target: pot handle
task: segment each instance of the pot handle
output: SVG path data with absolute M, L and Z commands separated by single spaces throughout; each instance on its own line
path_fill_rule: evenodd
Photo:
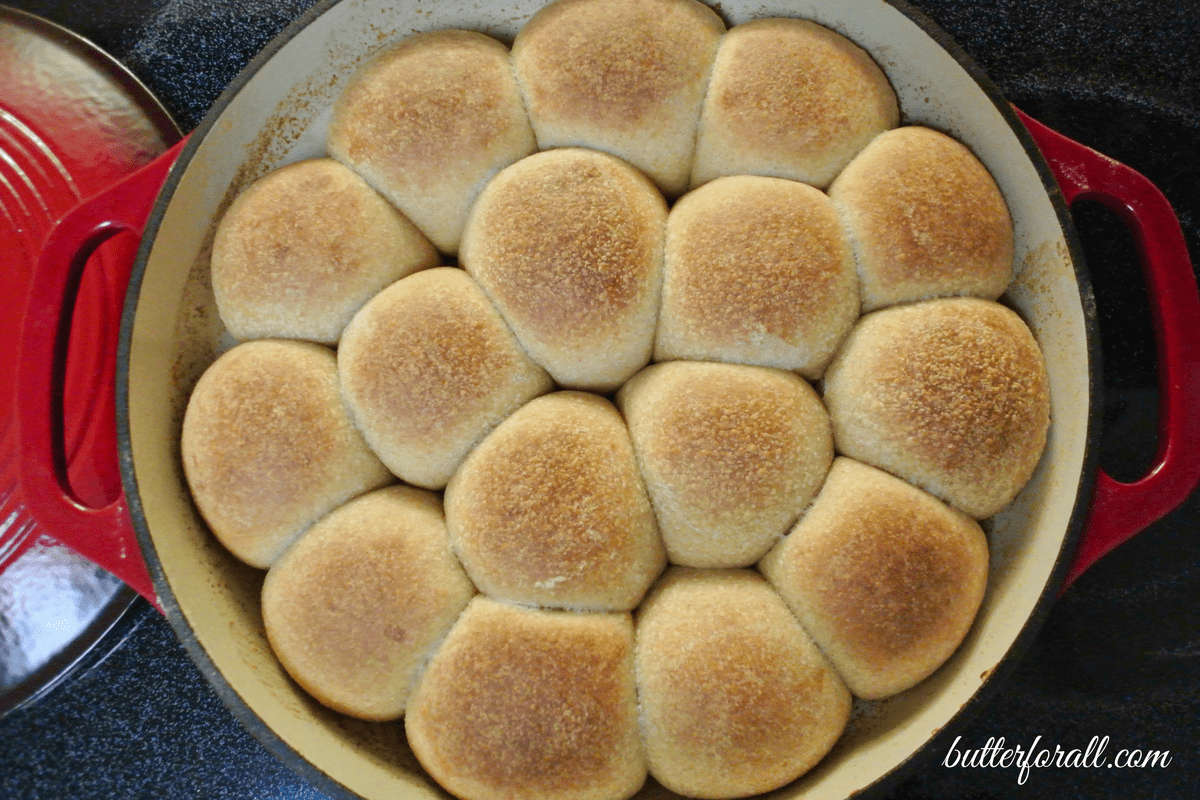
M 31 517 L 51 532 L 56 539 L 118 577 L 161 610 L 146 564 L 142 557 L 124 494 L 105 507 L 95 509 L 82 503 L 68 486 L 65 456 L 55 435 L 55 391 L 61 391 L 60 376 L 74 303 L 73 290 L 89 257 L 102 243 L 121 232 L 131 232 L 139 237 L 165 178 L 181 150 L 186 138 L 140 169 L 72 209 L 59 220 L 44 241 L 29 293 L 17 356 L 20 391 L 16 400 L 21 493 Z M 122 301 L 133 269 L 133 260 L 118 264 L 108 277 L 112 289 L 110 296 Z M 99 376 L 100 391 L 115 392 L 115 373 Z M 76 333 L 114 342 L 116 337 L 104 337 L 102 331 L 82 331 Z
M 1193 410 L 1200 407 L 1200 296 L 1183 234 L 1176 216 L 1164 195 L 1142 174 L 1044 126 L 1018 109 L 1017 113 L 1050 165 L 1068 205 L 1079 199 L 1097 201 L 1117 214 L 1129 226 L 1137 247 L 1150 299 L 1157 346 L 1160 400 L 1157 451 L 1154 464 L 1143 478 L 1133 483 L 1120 483 L 1098 468 L 1084 532 L 1062 588 L 1066 588 L 1097 560 L 1180 505 L 1200 482 L 1200 415 Z

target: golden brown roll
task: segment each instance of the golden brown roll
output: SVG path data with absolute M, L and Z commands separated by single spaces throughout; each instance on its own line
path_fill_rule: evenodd
M 642 170 L 669 196 L 682 195 L 688 184 L 696 126 L 710 71 L 725 24 L 710 8 L 694 0 L 558 0 L 538 12 L 519 32 L 513 44 L 512 59 L 540 149 L 575 145 L 610 152 Z
M 841 172 L 828 191 L 843 217 L 852 240 L 862 284 L 863 311 L 869 311 L 900 302 L 963 294 L 994 300 L 1002 294 L 1012 280 L 1014 247 L 1012 222 L 1003 195 L 984 165 L 963 145 L 946 135 L 925 127 L 909 126 L 886 132 L 875 139 Z
M 272 649 L 290 675 L 311 695 L 333 710 L 368 720 L 387 720 L 401 717 L 418 671 L 476 591 L 451 553 L 440 501 L 435 494 L 410 487 L 393 486 L 358 497 L 319 520 L 286 551 L 266 575 L 262 597 L 264 624 Z
M 241 344 L 222 355 L 204 372 L 192 393 L 183 420 L 181 443 L 183 465 L 192 496 L 212 532 L 238 559 L 258 568 L 268 568 L 303 530 L 329 511 L 350 498 L 391 482 L 392 476 L 369 448 L 351 421 L 338 390 L 337 366 L 333 351 L 317 344 L 280 340 L 259 340 Z
M 405 720 L 409 742 L 418 760 L 444 789 L 465 800 L 623 800 L 638 791 L 646 778 L 646 766 L 638 728 L 638 708 L 633 668 L 633 627 L 629 613 L 578 613 L 511 606 L 479 594 L 470 604 L 434 656 L 411 698 Z
M 529 605 L 588 610 L 631 610 L 667 563 L 654 515 L 640 475 L 627 429 L 615 406 L 599 396 L 578 392 L 560 392 L 534 399 L 503 422 L 471 452 L 445 490 L 447 521 L 453 547 L 479 589 L 495 598 Z
M 766 792 L 790 782 L 814 766 L 841 735 L 851 711 L 851 695 L 783 601 L 759 574 L 751 570 L 700 570 L 672 567 L 653 589 L 636 616 L 636 665 L 644 738 L 651 776 L 672 791 L 695 798 L 736 798 Z
M 615 388 L 650 360 L 660 295 L 666 207 L 663 197 L 643 175 L 612 155 L 582 149 L 568 148 L 537 153 L 502 171 L 481 193 L 465 229 L 460 256 L 461 265 L 480 283 L 530 355 L 564 387 L 605 392 Z
M 806 20 L 771 18 L 737 24 L 725 35 L 717 55 L 699 124 L 690 186 L 695 187 L 722 175 L 755 174 L 794 179 L 825 188 L 849 161 L 876 135 L 898 124 L 898 102 L 884 74 L 867 52 L 836 32 Z
M 974 620 L 986 587 L 989 555 L 986 538 L 978 523 L 908 483 L 879 470 L 846 458 L 837 458 L 818 497 L 793 530 L 763 560 L 759 567 L 788 603 L 857 697 L 877 700 L 908 689 L 932 673 L 958 648 Z
M 331 159 L 312 159 L 285 166 L 256 181 L 236 198 L 216 229 L 211 260 L 211 276 L 219 314 L 228 331 L 237 339 L 292 338 L 334 345 L 352 316 L 370 297 L 397 279 L 438 263 L 438 255 L 432 244 L 399 212 L 350 169 Z
M 995 302 L 971 298 L 950 298 L 887 308 L 862 317 L 829 367 L 824 380 L 824 400 L 831 416 L 837 452 L 883 469 L 922 488 L 979 520 L 990 516 L 1008 504 L 1029 479 L 1044 449 L 1049 421 L 1048 379 L 1041 351 L 1028 328 L 1013 311 Z
M 794 370 L 811 379 L 818 378 L 859 313 L 858 281 L 850 246 L 832 202 L 819 190 L 798 182 L 759 176 L 733 176 L 716 179 L 679 199 L 668 215 L 662 297 L 654 359 L 662 361 L 680 358 L 745 363 Z
M 445 30 L 413 35 L 375 57 L 351 79 L 336 104 L 327 135 L 328 153 L 357 172 L 408 216 L 441 251 L 455 253 L 469 208 L 483 184 L 497 171 L 537 149 L 505 45 L 478 32 Z
M 463 270 L 441 267 L 413 274 L 393 284 L 368 302 L 346 328 L 337 355 L 340 386 L 353 418 L 381 460 L 403 480 L 423 488 L 442 489 L 469 449 L 499 422 L 530 399 L 552 388 L 548 375 L 529 359 L 475 282 Z
M 752 565 L 784 534 L 818 490 L 834 455 L 829 419 L 815 391 L 797 375 L 778 370 L 742 365 L 679 361 L 651 365 L 622 387 L 616 398 L 627 420 L 641 470 L 658 519 L 661 534 L 671 563 L 699 567 L 734 567 Z

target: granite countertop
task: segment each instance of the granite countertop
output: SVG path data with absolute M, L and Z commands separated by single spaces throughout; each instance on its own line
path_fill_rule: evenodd
M 1185 505 L 1097 564 L 1056 602 L 1032 646 L 969 721 L 953 730 L 964 748 L 981 748 L 991 739 L 1027 747 L 1039 736 L 1041 746 L 1085 749 L 1093 737 L 1108 738 L 1106 756 L 1124 748 L 1169 752 L 1169 764 L 1145 769 L 1035 768 L 1022 785 L 1017 769 L 945 767 L 951 739 L 938 740 L 884 796 L 888 798 L 1200 798 L 1200 497 L 1194 495 Z M 0 719 L 0 796 L 14 800 L 169 797 L 226 800 L 323 797 L 258 744 L 222 705 L 187 656 L 166 621 L 141 600 L 86 665 L 45 697 Z M 1194 263 L 1200 263 L 1200 102 L 1194 79 L 1200 72 L 1200 4 L 1145 0 L 1080 2 L 920 0 L 912 3 L 944 28 L 1017 105 L 1049 125 L 1143 172 L 1163 190 L 1179 215 Z M 71 0 L 7 0 L 9 5 L 47 17 L 95 41 L 145 81 L 185 130 L 195 127 L 227 84 L 264 44 L 312 3 L 307 0 L 136 0 L 117 4 Z M 1153 460 L 1157 396 L 1150 314 L 1131 239 L 1110 211 L 1088 203 L 1074 210 L 1095 289 L 1101 325 L 1106 404 L 1100 463 L 1119 479 L 1136 480 Z

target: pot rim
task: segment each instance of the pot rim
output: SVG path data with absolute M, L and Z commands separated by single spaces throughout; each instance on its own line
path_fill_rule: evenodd
M 324 772 L 283 739 L 246 703 L 217 667 L 186 618 L 169 585 L 146 520 L 134 467 L 129 421 L 129 388 L 132 335 L 140 291 L 154 241 L 178 184 L 205 137 L 245 85 L 279 51 L 309 25 L 343 0 L 320 0 L 286 26 L 256 54 L 221 93 L 187 141 L 158 196 L 146 224 L 125 297 L 117 355 L 116 386 L 118 461 L 133 527 L 165 615 L 184 649 L 227 708 L 268 751 L 320 791 L 343 800 L 361 800 L 360 796 Z M 1053 207 L 1068 250 L 1081 301 L 1088 365 L 1089 407 L 1081 473 L 1067 527 L 1054 566 L 1037 602 L 995 668 L 949 721 L 889 771 L 861 790 L 863 796 L 881 796 L 896 786 L 923 756 L 950 739 L 997 694 L 1006 677 L 1027 653 L 1048 616 L 1064 580 L 1084 528 L 1098 464 L 1098 442 L 1102 425 L 1103 384 L 1098 317 L 1090 278 L 1067 203 L 1047 161 L 1001 91 L 967 53 L 927 15 L 904 0 L 885 0 L 944 49 L 998 110 L 1032 164 Z

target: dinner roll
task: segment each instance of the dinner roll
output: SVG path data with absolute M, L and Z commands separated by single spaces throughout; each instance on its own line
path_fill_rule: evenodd
M 670 562 L 695 567 L 734 567 L 752 565 L 785 533 L 819 488 L 834 455 L 829 419 L 815 391 L 797 375 L 778 370 L 741 365 L 679 361 L 652 365 L 638 374 L 616 396 L 627 420 L 639 464 L 652 501 Z
M 623 800 L 636 792 L 646 779 L 646 766 L 637 723 L 638 709 L 633 669 L 633 627 L 629 613 L 577 613 L 512 606 L 477 594 L 434 655 L 410 700 L 405 722 L 409 742 L 420 763 L 444 789 L 465 800 Z
M 630 610 L 636 605 L 667 563 L 653 512 L 640 476 L 627 429 L 615 406 L 599 396 L 578 392 L 559 392 L 534 399 L 503 422 L 472 451 L 446 488 L 446 517 L 454 550 L 480 590 L 496 598 L 526 604 L 588 610 Z
M 182 425 L 181 452 L 187 482 L 200 513 L 217 539 L 235 556 L 256 568 L 268 568 L 298 535 L 321 516 L 352 497 L 386 484 L 393 479 L 352 423 L 339 393 L 335 355 L 329 348 L 311 343 L 279 340 L 258 340 L 238 345 L 221 356 L 204 372 L 191 394 Z
M 335 345 L 353 314 L 380 289 L 415 271 L 438 264 L 438 255 L 432 244 L 407 219 L 350 169 L 329 158 L 300 161 L 269 173 L 239 194 L 222 218 L 215 233 L 211 259 L 212 284 L 219 314 L 228 331 L 237 339 L 294 338 Z
M 935 671 L 964 640 L 982 600 L 988 573 L 988 543 L 978 523 L 903 480 L 847 458 L 837 458 L 816 500 L 792 531 L 761 561 L 760 569 L 788 603 L 856 696 L 877 700 L 908 689 Z
M 1011 310 L 995 302 L 971 298 L 949 298 L 892 307 L 862 317 L 826 372 L 824 399 L 830 413 L 837 451 L 910 481 L 979 520 L 991 516 L 1009 503 L 1030 477 L 1044 449 L 1049 421 L 1048 380 L 1041 352 L 1026 324 Z
M 863 311 L 869 311 L 897 303 L 940 296 L 967 295 L 996 300 L 1012 281 L 1014 247 L 1012 222 L 1004 199 L 989 172 L 966 147 L 948 136 L 928 128 L 911 126 L 888 131 L 874 139 L 846 168 L 829 188 L 829 194 L 841 213 L 852 240 L 862 283 Z
M 711 66 L 725 25 L 715 12 L 696 0 L 558 0 L 538 12 L 519 32 L 513 44 L 512 59 L 540 149 L 580 145 L 615 154 L 642 170 L 669 196 L 682 195 L 688 184 L 696 128 Z
M 480 33 L 458 30 L 444 30 L 412 35 L 374 58 L 350 80 L 336 104 L 327 134 L 328 153 L 356 171 L 403 212 L 442 252 L 455 253 L 470 205 L 486 181 L 500 169 L 537 149 L 505 45 Z
M 402 715 L 418 670 L 474 594 L 475 589 L 451 553 L 439 498 L 428 491 L 395 485 L 366 494 L 339 507 L 313 525 L 272 565 L 263 585 L 262 604 L 265 629 L 274 653 L 297 683 L 326 706 L 343 713 L 368 720 L 394 720 Z
M 341 388 L 352 415 L 368 442 L 389 469 L 408 483 L 431 489 L 443 488 L 469 449 L 506 416 L 532 398 L 552 388 L 549 376 L 529 359 L 475 282 L 463 271 L 447 266 L 416 273 L 391 285 L 366 304 L 345 329 L 336 360 Z
M 661 308 L 654 357 L 660 361 L 682 358 L 754 364 L 798 371 L 810 379 L 818 378 L 859 313 L 857 281 L 852 253 L 833 204 L 822 192 L 805 184 L 777 178 L 735 175 L 714 180 L 680 199 L 668 215 Z
M 667 210 L 663 197 L 643 175 L 616 157 L 575 147 L 537 153 L 502 171 L 481 194 L 470 215 L 460 251 L 460 263 L 480 283 L 530 355 L 563 387 L 604 392 L 614 389 L 650 360 L 660 297 L 664 233 Z
M 769 17 L 736 25 L 725 35 L 717 55 L 699 124 L 690 186 L 695 187 L 722 175 L 755 174 L 795 179 L 824 189 L 850 160 L 878 134 L 898 125 L 897 99 L 881 69 L 864 50 L 836 32 L 806 20 Z
M 753 570 L 700 570 L 672 567 L 655 586 L 637 614 L 635 659 L 644 738 L 650 774 L 669 790 L 694 798 L 735 798 L 766 792 L 790 782 L 814 766 L 841 735 L 851 711 L 851 695 L 778 594 Z

